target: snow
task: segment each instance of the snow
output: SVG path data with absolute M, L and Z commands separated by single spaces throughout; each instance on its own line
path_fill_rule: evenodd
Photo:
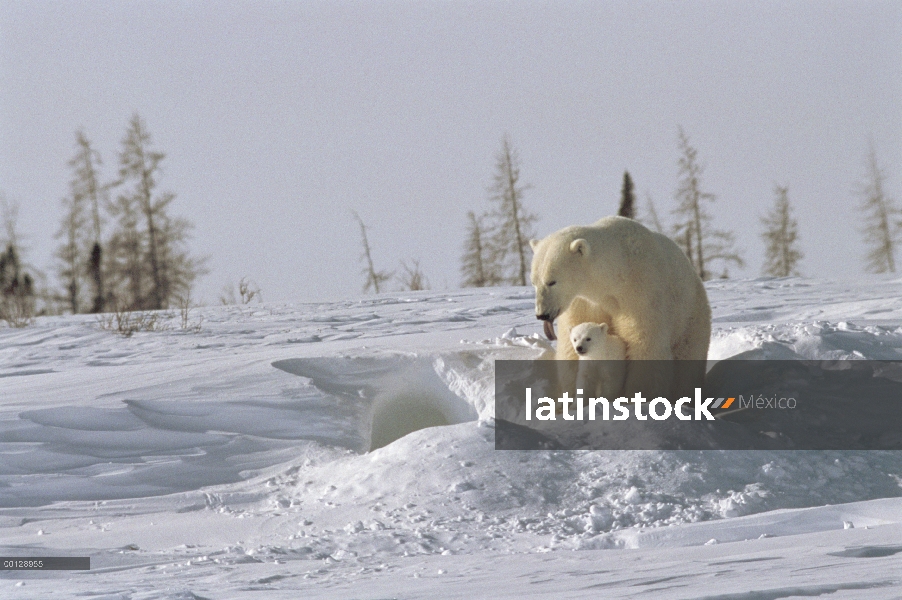
M 898 452 L 663 451 L 527 452 L 493 450 L 493 360 L 537 358 L 552 348 L 539 334 L 530 288 L 497 289 L 394 294 L 323 304 L 272 304 L 194 309 L 192 319 L 204 318 L 200 333 L 181 330 L 175 315 L 169 329 L 122 337 L 101 329 L 92 316 L 43 317 L 26 330 L 0 329 L 0 555 L 90 555 L 92 571 L 0 571 L 0 598 L 421 598 L 626 597 L 764 599 L 827 595 L 833 598 L 898 598 L 902 593 L 902 457 Z M 746 358 L 896 359 L 902 357 L 902 279 L 839 283 L 791 278 L 709 282 L 714 324 L 710 362 L 741 354 Z

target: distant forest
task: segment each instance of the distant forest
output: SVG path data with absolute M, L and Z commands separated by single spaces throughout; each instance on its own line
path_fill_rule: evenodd
M 16 230 L 18 207 L 0 195 L 0 320 L 11 326 L 25 326 L 40 314 L 114 313 L 121 324 L 127 313 L 181 308 L 186 323 L 194 281 L 207 272 L 204 259 L 192 255 L 187 248 L 193 223 L 171 212 L 176 193 L 160 190 L 159 179 L 165 154 L 155 148 L 144 120 L 136 113 L 129 122 L 117 156 L 117 167 L 112 178 L 103 174 L 103 160 L 83 130 L 76 131 L 68 191 L 62 200 L 52 281 L 25 260 Z M 466 231 L 459 265 L 462 287 L 529 286 L 530 240 L 534 238 L 538 215 L 528 208 L 528 185 L 523 182 L 519 154 L 506 134 L 497 153 L 485 211 L 466 213 Z M 664 223 L 650 194 L 640 208 L 635 195 L 636 185 L 628 171 L 624 172 L 617 215 L 636 220 L 679 244 L 702 280 L 730 277 L 730 268 L 746 264 L 730 230 L 716 226 L 709 210 L 717 198 L 703 184 L 704 167 L 685 130 L 678 128 L 678 179 L 668 225 Z M 885 175 L 872 144 L 865 160 L 866 171 L 858 191 L 859 228 L 867 249 L 863 269 L 873 273 L 896 273 L 896 248 L 902 241 L 902 211 L 885 192 Z M 772 209 L 760 219 L 765 251 L 762 274 L 777 277 L 797 275 L 803 254 L 788 185 L 775 184 Z M 429 289 L 429 281 L 416 258 L 402 261 L 397 271 L 376 268 L 365 222 L 353 211 L 361 233 L 363 292 Z M 260 301 L 262 291 L 245 277 L 237 290 L 225 289 L 221 303 Z M 599 216 L 615 213 L 612 206 L 600 206 Z
M 493 183 L 489 190 L 487 210 L 478 214 L 470 210 L 466 215 L 466 232 L 460 262 L 461 286 L 466 287 L 485 287 L 511 285 L 529 286 L 530 239 L 534 238 L 538 216 L 529 210 L 525 198 L 529 186 L 522 182 L 519 156 L 507 135 L 503 137 L 501 149 L 496 156 Z M 600 205 L 599 216 L 614 214 L 637 220 L 652 230 L 668 236 L 684 251 L 701 279 L 729 278 L 731 267 L 744 267 L 745 261 L 736 246 L 734 232 L 716 226 L 709 209 L 718 198 L 703 185 L 704 168 L 686 132 L 679 127 L 677 139 L 678 159 L 678 181 L 669 225 L 663 224 L 651 195 L 646 195 L 644 207 L 640 208 L 635 195 L 635 184 L 629 172 L 624 172 L 618 207 Z M 902 211 L 884 191 L 886 176 L 871 145 L 866 162 L 866 174 L 858 195 L 861 232 L 867 251 L 864 270 L 874 273 L 896 273 L 895 253 L 902 240 Z M 788 186 L 775 184 L 772 209 L 760 220 L 765 252 L 761 275 L 779 277 L 800 276 L 799 263 L 804 256 L 800 246 L 797 220 L 793 215 Z M 362 231 L 364 291 L 383 292 L 396 273 L 375 268 L 365 226 L 355 212 Z M 409 283 L 426 281 L 415 260 L 415 279 L 407 267 L 396 283 L 401 290 L 425 289 Z
M 164 153 L 154 149 L 151 136 L 142 118 L 135 113 L 128 124 L 118 156 L 118 168 L 113 179 L 106 179 L 102 173 L 103 161 L 84 131 L 75 132 L 75 152 L 68 164 L 71 170 L 68 192 L 61 201 L 62 217 L 55 237 L 58 241 L 53 268 L 57 282 L 40 286 L 36 284 L 36 270 L 23 260 L 16 230 L 17 206 L 2 200 L 4 228 L 3 253 L 0 257 L 0 318 L 12 325 L 26 325 L 35 314 L 124 312 L 167 309 L 189 300 L 194 281 L 205 272 L 204 261 L 190 255 L 187 244 L 193 224 L 186 219 L 171 215 L 170 208 L 177 195 L 159 189 L 159 176 Z

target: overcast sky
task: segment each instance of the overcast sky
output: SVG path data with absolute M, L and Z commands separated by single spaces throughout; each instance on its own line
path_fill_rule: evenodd
M 467 210 L 485 210 L 496 156 L 506 132 L 520 154 L 526 207 L 539 215 L 539 235 L 615 213 L 624 169 L 630 170 L 641 204 L 649 193 L 662 217 L 669 218 L 677 182 L 677 130 L 682 125 L 706 166 L 702 186 L 718 197 L 711 211 L 718 227 L 734 230 L 749 266 L 735 276 L 757 277 L 763 260 L 760 219 L 773 205 L 775 184 L 786 185 L 799 222 L 805 275 L 830 278 L 859 277 L 866 249 L 858 229 L 857 190 L 863 179 L 869 137 L 886 172 L 888 192 L 902 203 L 902 1 L 713 2 L 168 2 L 3 1 L 0 5 L 0 192 L 20 206 L 19 228 L 30 260 L 54 280 L 52 258 L 77 130 L 82 127 L 104 160 L 103 176 L 114 178 L 122 139 L 133 112 L 144 117 L 156 148 L 166 153 L 160 187 L 178 194 L 170 210 L 195 222 L 192 253 L 209 256 L 210 273 L 199 283 L 195 298 L 215 303 L 222 287 L 246 275 L 258 283 L 266 300 L 308 301 L 358 296 L 362 285 L 359 232 L 350 212 L 355 209 L 367 223 L 377 268 L 396 269 L 401 259 L 418 259 L 434 289 L 457 288 Z

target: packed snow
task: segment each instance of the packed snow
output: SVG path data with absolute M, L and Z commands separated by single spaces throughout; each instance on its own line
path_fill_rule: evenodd
M 799 597 L 902 598 L 902 452 L 829 451 L 498 451 L 494 449 L 494 359 L 535 359 L 552 350 L 533 314 L 533 291 L 525 287 L 389 294 L 331 303 L 198 307 L 190 317 L 201 329 L 181 329 L 179 315 L 163 316 L 170 328 L 123 337 L 100 327 L 94 316 L 43 317 L 25 329 L 0 329 L 0 554 L 7 556 L 91 556 L 91 571 L 0 571 L 1 598 L 409 598 L 638 597 L 754 600 Z M 902 279 L 842 283 L 790 278 L 708 283 L 715 323 L 708 363 L 742 354 L 757 358 L 902 359 Z

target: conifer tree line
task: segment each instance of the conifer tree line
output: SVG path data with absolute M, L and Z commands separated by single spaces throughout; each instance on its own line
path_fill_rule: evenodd
M 105 177 L 103 160 L 83 130 L 76 131 L 68 194 L 62 199 L 63 215 L 56 237 L 59 243 L 55 253 L 58 287 L 45 289 L 39 272 L 24 262 L 15 229 L 17 208 L 0 196 L 3 226 L 0 230 L 0 321 L 26 325 L 37 312 L 99 313 L 104 311 L 163 310 L 189 299 L 194 281 L 206 271 L 203 260 L 192 256 L 186 247 L 193 223 L 169 212 L 176 194 L 159 189 L 165 154 L 155 148 L 144 120 L 136 113 L 130 120 L 121 144 L 114 176 Z M 519 155 L 506 134 L 497 153 L 485 211 L 466 213 L 466 234 L 460 269 L 463 287 L 529 286 L 530 248 L 538 218 L 523 201 L 530 187 L 522 181 Z M 704 166 L 684 129 L 678 128 L 678 178 L 669 228 L 662 224 L 652 197 L 646 193 L 644 208 L 637 204 L 633 177 L 625 170 L 617 214 L 638 220 L 653 230 L 668 235 L 681 247 L 702 280 L 729 277 L 729 268 L 745 266 L 732 232 L 715 227 L 710 208 L 717 199 L 703 184 Z M 902 211 L 886 191 L 886 177 L 871 143 L 866 161 L 865 175 L 858 191 L 862 233 L 867 249 L 865 270 L 875 273 L 896 273 L 896 251 L 902 240 Z M 772 209 L 760 219 L 765 250 L 762 274 L 781 277 L 801 274 L 798 265 L 804 255 L 799 246 L 799 228 L 791 207 L 789 187 L 776 185 Z M 418 259 L 400 262 L 400 271 L 376 270 L 365 224 L 355 211 L 362 239 L 365 283 L 364 292 L 383 292 L 394 278 L 403 290 L 430 289 Z
M 136 113 L 129 122 L 118 155 L 118 167 L 111 179 L 104 176 L 102 158 L 83 130 L 76 131 L 74 153 L 68 164 L 71 170 L 68 192 L 62 200 L 63 214 L 56 237 L 59 243 L 54 255 L 59 288 L 50 287 L 39 295 L 32 276 L 21 263 L 19 244 L 14 233 L 15 215 L 3 214 L 6 227 L 4 250 L 0 256 L 0 319 L 6 320 L 14 303 L 31 315 L 35 314 L 35 303 L 39 298 L 43 303 L 39 312 L 99 313 L 103 312 L 165 309 L 189 298 L 194 281 L 205 272 L 203 260 L 193 257 L 186 246 L 193 224 L 169 213 L 176 194 L 159 189 L 165 153 L 154 148 L 151 136 L 143 119 Z M 10 210 L 4 201 L 5 213 Z
M 464 287 L 485 287 L 507 285 L 525 286 L 530 284 L 529 275 L 532 253 L 529 243 L 536 235 L 534 226 L 538 217 L 524 206 L 523 197 L 529 186 L 521 181 L 519 156 L 508 136 L 502 138 L 502 146 L 495 158 L 495 169 L 488 192 L 488 209 L 477 215 L 473 210 L 467 213 L 467 237 L 462 258 L 461 271 Z M 401 289 L 413 291 L 429 289 L 429 283 L 422 271 L 418 260 L 402 261 L 400 273 L 376 269 L 367 233 L 367 227 L 357 213 L 352 211 L 352 215 L 359 225 L 363 250 L 359 260 L 363 263 L 362 275 L 365 279 L 363 293 L 385 291 L 388 282 L 397 277 Z
M 506 285 L 527 285 L 530 254 L 525 244 L 533 236 L 537 217 L 523 206 L 523 196 L 528 187 L 520 183 L 520 168 L 518 156 L 506 135 L 496 161 L 493 184 L 489 191 L 490 209 L 480 214 L 470 210 L 466 216 L 466 235 L 461 261 L 462 287 L 484 287 Z M 661 222 L 653 199 L 647 194 L 642 217 L 636 201 L 634 181 L 628 171 L 624 172 L 617 215 L 641 221 L 652 230 L 669 236 L 681 247 L 701 279 L 729 278 L 729 267 L 743 267 L 746 263 L 736 246 L 734 233 L 715 226 L 709 209 L 718 198 L 705 188 L 703 182 L 704 167 L 686 132 L 680 126 L 677 137 L 678 159 L 678 179 L 671 225 L 668 229 Z M 861 232 L 868 250 L 865 260 L 865 270 L 874 273 L 894 273 L 896 269 L 895 253 L 902 240 L 902 211 L 885 192 L 885 173 L 881 170 L 872 144 L 868 154 L 864 183 L 858 193 L 864 222 Z M 768 214 L 760 219 L 763 229 L 760 235 L 766 245 L 762 274 L 777 277 L 796 276 L 800 274 L 798 266 L 804 254 L 799 245 L 799 228 L 790 203 L 788 186 L 776 185 L 774 191 L 774 203 Z

